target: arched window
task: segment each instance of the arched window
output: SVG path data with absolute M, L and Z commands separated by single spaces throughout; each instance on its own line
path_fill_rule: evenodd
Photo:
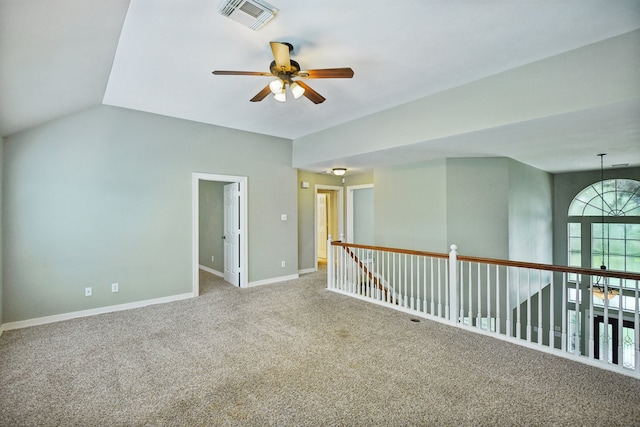
M 640 216 L 640 182 L 634 180 L 624 179 L 612 179 L 595 183 L 582 190 L 574 199 L 570 205 L 568 215 L 571 216 L 611 216 L 615 217 L 620 216 Z
M 611 270 L 640 273 L 640 182 L 628 179 L 610 179 L 597 182 L 584 188 L 572 201 L 568 210 L 568 265 L 598 269 L 601 265 Z M 593 301 L 593 324 L 586 327 L 595 328 L 595 355 L 601 359 L 607 357 L 612 361 L 622 356 L 623 366 L 635 369 L 635 332 L 633 327 L 623 326 L 622 355 L 614 346 L 612 340 L 617 323 L 604 324 L 599 312 L 605 301 L 594 294 Z M 619 295 L 621 290 L 635 288 L 635 281 L 609 279 L 608 287 L 619 290 L 609 295 L 609 320 L 621 315 L 615 311 L 620 304 L 619 297 L 623 297 L 622 306 L 624 311 L 635 311 L 635 297 Z M 581 335 L 581 314 L 568 309 L 569 335 Z M 578 295 L 575 290 L 569 290 L 569 302 L 575 302 Z M 569 275 L 569 280 L 574 281 L 578 279 L 576 275 Z M 602 346 L 606 336 L 607 347 Z M 606 347 L 609 355 L 603 354 Z M 593 284 L 598 278 L 591 278 Z M 572 337 L 569 346 L 573 342 Z

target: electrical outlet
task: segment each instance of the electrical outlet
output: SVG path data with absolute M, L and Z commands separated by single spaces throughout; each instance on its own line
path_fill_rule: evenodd
M 214 262 L 215 261 L 215 257 L 213 256 L 211 256 L 211 261 Z
M 85 296 L 88 297 L 92 296 L 92 287 L 86 287 L 85 290 Z
M 112 293 L 116 293 L 119 292 L 119 284 L 117 283 L 112 283 L 111 285 L 111 289 Z
M 285 268 L 286 264 L 285 261 L 281 261 L 281 267 L 284 268 Z

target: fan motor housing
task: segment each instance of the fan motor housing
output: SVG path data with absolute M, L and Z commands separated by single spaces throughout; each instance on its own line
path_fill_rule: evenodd
M 284 72 L 276 67 L 276 61 L 272 61 L 270 65 L 270 71 L 273 75 L 282 79 L 283 80 L 289 80 L 291 76 L 297 74 L 300 70 L 300 64 L 293 60 L 290 60 L 291 69 L 288 72 Z

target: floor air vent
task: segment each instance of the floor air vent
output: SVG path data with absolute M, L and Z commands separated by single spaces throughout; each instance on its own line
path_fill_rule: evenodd
M 219 13 L 232 19 L 254 30 L 258 30 L 272 19 L 273 19 L 278 11 L 278 9 L 261 0 L 223 0 L 219 7 Z

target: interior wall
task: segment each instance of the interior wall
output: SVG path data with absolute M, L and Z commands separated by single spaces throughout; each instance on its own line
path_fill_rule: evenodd
M 353 190 L 352 194 L 353 224 L 353 243 L 368 245 L 374 245 L 375 241 L 374 206 L 374 187 L 369 188 L 362 188 Z
M 224 273 L 224 244 L 222 237 L 224 234 L 224 186 L 228 183 L 222 182 L 201 180 L 199 186 L 199 264 L 221 273 Z M 215 261 L 211 261 L 213 255 Z
M 108 106 L 99 106 L 8 137 L 5 143 L 4 242 L 4 320 L 11 322 L 192 292 L 192 172 L 248 176 L 248 195 L 249 281 L 265 280 L 297 274 L 298 244 L 297 235 L 296 170 L 291 167 L 291 141 Z M 93 297 L 84 297 L 84 287 L 93 287 Z M 112 294 L 110 283 L 119 282 L 120 291 Z M 288 213 L 288 221 L 281 221 L 281 213 Z M 280 266 L 282 260 L 286 261 L 286 269 Z
M 553 178 L 551 174 L 513 160 L 509 160 L 508 216 L 509 260 L 553 264 Z
M 4 227 L 3 220 L 3 210 L 2 206 L 3 196 L 3 185 L 4 153 L 4 139 L 0 136 L 0 334 L 2 334 L 2 326 L 4 321 L 3 312 L 4 312 L 3 307 L 3 242 Z
M 374 170 L 375 236 L 375 245 L 429 251 L 448 252 L 446 228 L 447 220 L 447 209 L 446 160 L 433 161 L 378 169 Z
M 508 158 L 455 158 L 446 160 L 446 206 L 447 220 L 446 224 L 447 240 L 446 252 L 449 252 L 449 245 L 456 244 L 461 255 L 507 259 L 509 246 L 508 225 L 508 187 L 509 183 Z

